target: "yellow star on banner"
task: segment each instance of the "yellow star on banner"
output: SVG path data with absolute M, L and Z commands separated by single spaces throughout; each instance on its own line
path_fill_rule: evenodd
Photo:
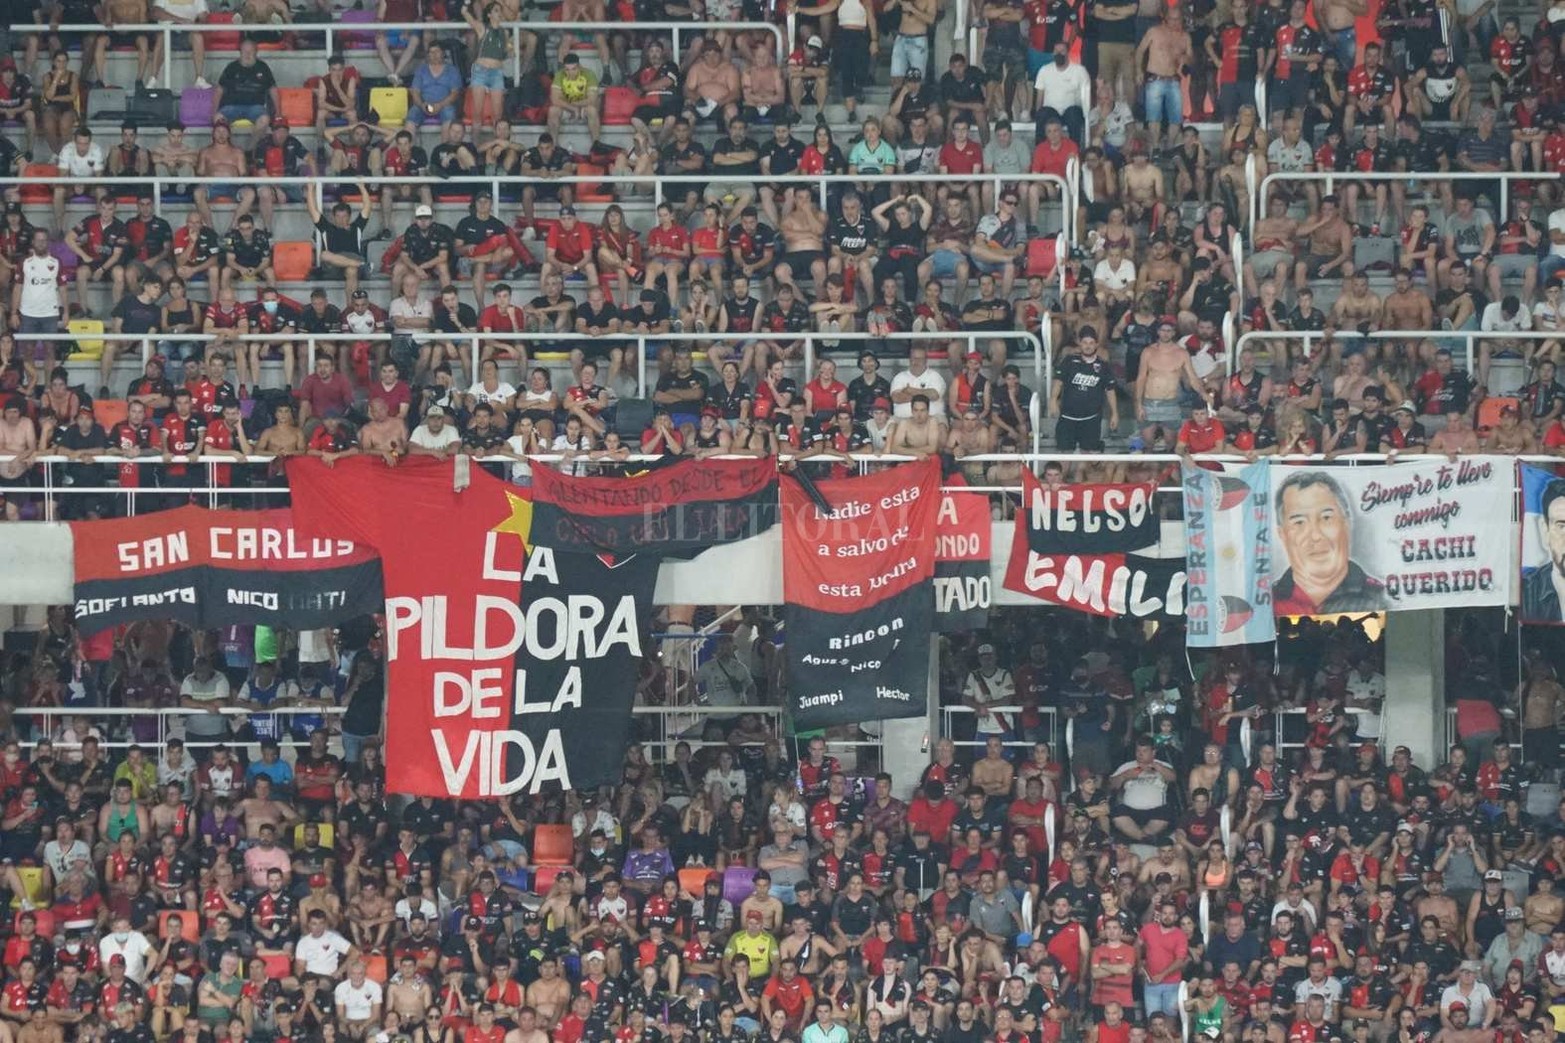
M 516 535 L 521 542 L 524 558 L 530 549 L 529 540 L 533 514 L 533 504 L 530 500 L 505 491 L 510 511 L 509 515 L 489 531 L 500 533 L 508 533 Z

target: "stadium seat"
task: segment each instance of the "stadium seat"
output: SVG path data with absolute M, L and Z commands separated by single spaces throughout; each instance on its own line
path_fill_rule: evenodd
M 53 188 L 46 184 L 41 185 L 23 184 L 19 192 L 20 201 L 25 204 L 50 203 L 53 197 Z M 29 179 L 44 179 L 58 177 L 61 171 L 58 166 L 51 164 L 28 163 L 22 168 L 22 177 Z
M 630 125 L 633 112 L 641 103 L 640 96 L 631 87 L 613 86 L 605 89 L 603 96 L 602 112 L 604 125 Z
M 23 893 L 12 896 L 11 905 L 13 909 L 20 911 L 24 899 L 29 900 L 35 907 L 45 903 L 44 871 L 41 866 L 16 866 L 16 872 L 22 885 Z
M 1507 407 L 1520 410 L 1520 400 L 1514 397 L 1495 396 L 1484 399 L 1478 409 L 1475 425 L 1480 430 L 1490 429 L 1498 425 L 1501 413 Z
M 682 890 L 694 897 L 699 898 L 703 895 L 706 879 L 716 871 L 703 867 L 686 867 L 678 870 L 679 883 Z
M 241 40 L 241 32 L 237 29 L 230 31 L 213 31 L 205 34 L 205 46 L 208 51 L 238 51 Z M 238 20 L 235 12 L 210 12 L 204 20 L 209 24 L 235 24 Z
M 337 48 L 344 50 L 352 49 L 363 50 L 373 49 L 375 45 L 373 32 L 349 32 L 336 35 Z M 368 24 L 376 21 L 376 9 L 372 7 L 367 10 L 349 10 L 341 12 L 336 18 L 341 24 Z
M 105 322 L 97 319 L 72 319 L 67 322 L 67 331 L 76 337 L 76 350 L 70 354 L 68 361 L 97 361 L 102 357 L 105 343 L 101 336 L 95 339 L 91 336 L 105 333 Z
M 613 192 L 601 182 L 581 182 L 576 185 L 576 202 L 606 204 L 614 202 Z M 577 176 L 589 177 L 596 175 L 605 175 L 609 172 L 604 167 L 589 163 L 578 163 L 576 171 Z
M 535 827 L 533 839 L 532 861 L 535 866 L 569 866 L 574 859 L 574 841 L 570 824 L 545 824 Z
M 406 120 L 409 105 L 407 88 L 399 87 L 376 87 L 371 89 L 369 99 L 372 116 L 372 121 L 384 126 L 398 125 Z
M 315 105 L 316 99 L 314 91 L 304 87 L 299 88 L 279 88 L 279 116 L 285 119 L 294 127 L 310 127 L 315 125 Z
M 215 94 L 214 89 L 204 89 L 187 86 L 180 92 L 179 114 L 180 122 L 188 128 L 195 127 L 210 127 L 213 121 Z
M 291 960 L 286 954 L 276 953 L 259 956 L 267 970 L 267 978 L 277 980 L 291 976 L 293 972 Z
M 384 985 L 388 978 L 387 957 L 379 952 L 361 957 L 365 965 L 366 971 L 366 978 L 380 984 Z
M 272 259 L 275 278 L 277 282 L 299 282 L 308 281 L 314 264 L 314 244 L 306 241 L 287 241 L 274 244 Z
M 1056 237 L 1029 239 L 1026 257 L 1026 276 L 1038 276 L 1048 278 L 1052 276 L 1057 266 L 1058 261 Z
M 185 941 L 196 943 L 200 941 L 199 915 L 196 911 L 167 909 L 159 912 L 157 933 L 160 938 L 169 938 L 168 920 L 172 917 L 177 916 L 181 917 L 180 935 Z
M 100 399 L 93 402 L 96 422 L 106 430 L 110 430 L 117 424 L 127 418 L 128 412 L 128 402 L 123 399 Z
M 757 871 L 754 867 L 740 866 L 730 866 L 724 871 L 723 882 L 723 896 L 731 902 L 737 911 L 740 904 L 754 892 L 754 879 Z
M 560 873 L 568 867 L 562 866 L 541 866 L 536 868 L 532 884 L 533 894 L 544 895 L 548 893 Z

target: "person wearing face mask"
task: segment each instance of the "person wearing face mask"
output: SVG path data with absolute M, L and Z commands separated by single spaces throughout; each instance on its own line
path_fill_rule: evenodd
M 141 985 L 145 985 L 149 973 L 154 970 L 162 955 L 140 931 L 132 930 L 129 916 L 119 915 L 111 923 L 111 931 L 99 942 L 99 957 L 103 966 L 108 967 L 115 957 L 123 957 L 126 977 Z

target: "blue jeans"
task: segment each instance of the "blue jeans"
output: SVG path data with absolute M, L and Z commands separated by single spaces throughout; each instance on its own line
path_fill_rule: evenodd
M 347 765 L 357 765 L 360 761 L 360 756 L 364 746 L 375 737 L 355 735 L 344 731 L 340 735 L 344 751 L 344 760 Z
M 1144 987 L 1144 1000 L 1146 1017 L 1161 1012 L 1172 1018 L 1178 1016 L 1178 1000 L 1179 982 L 1155 984 L 1148 983 Z
M 1146 83 L 1144 93 L 1145 118 L 1148 125 L 1160 121 L 1171 126 L 1179 126 L 1183 119 L 1183 97 L 1181 81 L 1177 78 L 1149 78 Z
M 1354 25 L 1347 28 L 1327 34 L 1327 44 L 1333 54 L 1338 58 L 1340 68 L 1351 70 L 1357 63 L 1357 50 L 1356 29 Z

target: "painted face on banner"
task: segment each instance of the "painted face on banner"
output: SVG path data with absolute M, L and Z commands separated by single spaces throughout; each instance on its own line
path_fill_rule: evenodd
M 1351 532 L 1345 510 L 1331 489 L 1325 484 L 1290 487 L 1283 495 L 1278 523 L 1288 560 L 1297 583 L 1310 592 L 1331 592 L 1347 577 Z

